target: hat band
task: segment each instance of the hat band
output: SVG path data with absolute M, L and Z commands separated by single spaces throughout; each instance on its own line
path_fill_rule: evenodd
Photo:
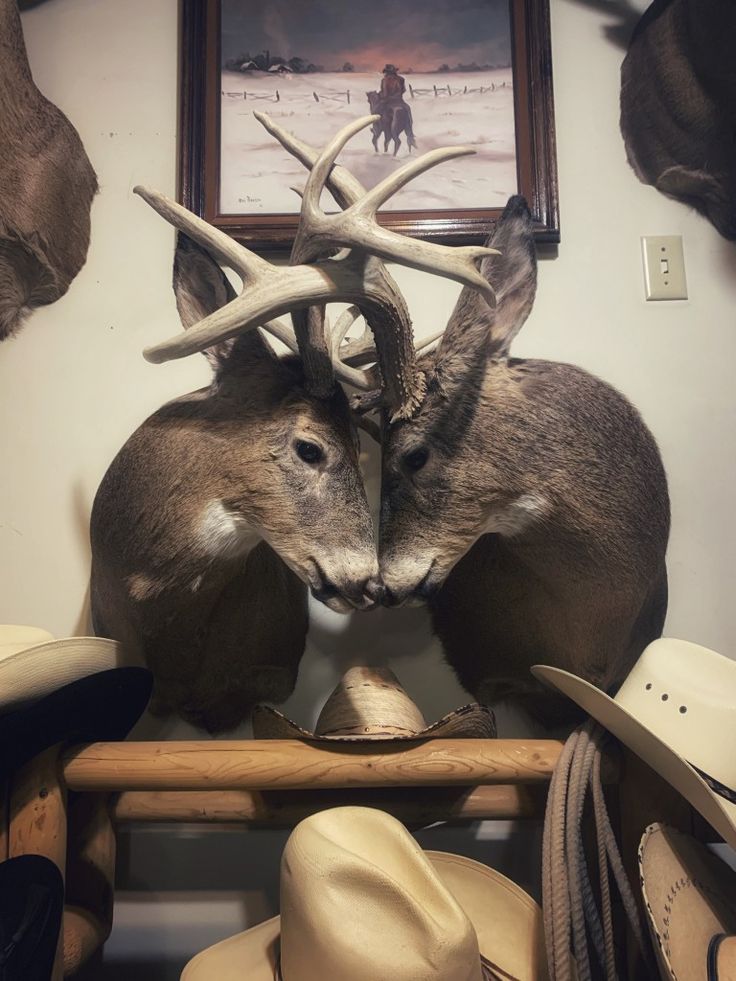
M 715 794 L 722 797 L 732 804 L 736 804 L 736 791 L 712 777 L 708 774 L 692 764 L 690 764 L 693 768 Z
M 506 974 L 498 974 L 489 961 L 480 954 L 480 962 L 482 977 L 482 981 L 503 981 L 512 977 Z M 282 971 L 281 964 L 281 956 L 279 952 L 274 975 L 275 981 L 287 981 Z

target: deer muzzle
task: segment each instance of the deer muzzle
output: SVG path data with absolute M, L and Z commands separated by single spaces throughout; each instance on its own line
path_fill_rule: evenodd
M 349 568 L 325 569 L 316 559 L 312 561 L 308 579 L 311 592 L 314 597 L 335 612 L 349 613 L 355 610 L 366 611 L 373 609 L 380 603 L 383 597 L 383 585 L 378 575 L 377 568 L 353 572 Z

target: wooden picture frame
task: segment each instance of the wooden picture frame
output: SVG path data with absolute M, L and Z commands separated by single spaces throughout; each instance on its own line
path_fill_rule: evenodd
M 220 213 L 220 109 L 222 102 L 221 75 L 220 16 L 222 0 L 182 0 L 181 32 L 179 134 L 179 200 L 194 213 L 256 250 L 287 249 L 292 245 L 298 218 L 298 199 L 292 214 Z M 517 189 L 530 203 L 538 242 L 555 243 L 560 241 L 549 17 L 549 0 L 509 0 L 511 35 Z M 395 231 L 448 244 L 476 244 L 485 240 L 503 208 L 454 208 L 437 211 L 393 211 L 380 214 L 381 223 Z

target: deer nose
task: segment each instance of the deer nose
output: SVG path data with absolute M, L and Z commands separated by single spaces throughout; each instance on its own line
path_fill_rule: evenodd
M 363 595 L 375 604 L 381 603 L 384 595 L 385 589 L 383 582 L 379 577 L 371 577 L 366 582 L 363 588 Z

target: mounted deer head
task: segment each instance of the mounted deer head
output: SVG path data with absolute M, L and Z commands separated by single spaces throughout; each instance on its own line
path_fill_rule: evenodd
M 436 631 L 462 684 L 479 699 L 493 703 L 511 696 L 552 722 L 552 707 L 528 671 L 537 661 L 565 668 L 608 690 L 617 686 L 647 643 L 661 632 L 666 606 L 665 552 L 670 524 L 666 480 L 655 443 L 635 409 L 611 387 L 575 366 L 511 358 L 508 348 L 532 309 L 536 286 L 536 261 L 529 213 L 523 198 L 511 198 L 491 242 L 501 255 L 483 260 L 481 267 L 498 300 L 493 310 L 472 289 L 463 290 L 436 353 L 418 363 L 427 380 L 426 395 L 413 417 L 388 423 L 384 432 L 382 505 L 379 554 L 386 604 L 429 602 Z
M 17 332 L 25 316 L 35 307 L 52 303 L 64 294 L 85 262 L 89 243 L 91 202 L 97 189 L 96 178 L 78 135 L 63 113 L 40 93 L 33 82 L 27 57 L 16 0 L 0 0 L 0 341 Z
M 656 0 L 646 11 L 635 30 L 621 72 L 621 127 L 629 162 L 642 183 L 653 185 L 664 193 L 700 211 L 726 239 L 736 240 L 736 74 L 733 48 L 736 35 L 736 5 L 726 0 Z
M 268 129 L 311 170 L 303 194 L 301 220 L 289 267 L 273 266 L 161 194 L 139 188 L 137 192 L 184 235 L 177 250 L 173 288 L 186 332 L 145 352 L 150 361 L 161 361 L 203 351 L 216 372 L 211 387 L 173 401 L 153 414 L 125 444 L 101 483 L 92 512 L 92 609 L 96 631 L 125 642 L 146 658 L 154 673 L 158 711 L 175 711 L 215 732 L 240 723 L 256 701 L 283 701 L 293 689 L 307 627 L 306 589 L 339 613 L 374 606 L 381 592 L 370 516 L 359 471 L 355 426 L 339 379 L 369 394 L 378 386 L 392 419 L 409 417 L 425 394 L 425 379 L 416 362 L 407 307 L 381 260 L 387 258 L 476 285 L 491 302 L 493 291 L 474 264 L 490 250 L 476 247 L 452 249 L 408 239 L 378 226 L 375 209 L 416 174 L 467 149 L 436 150 L 402 168 L 369 192 L 333 161 L 349 138 L 375 121 L 371 116 L 350 124 L 319 154 L 259 116 Z M 376 341 L 346 339 L 360 307 Z M 323 305 L 334 300 L 356 304 L 329 330 Z M 326 183 L 345 210 L 333 216 L 322 213 L 318 201 Z M 283 341 L 294 352 L 283 359 L 275 356 L 258 327 Z M 232 268 L 244 281 L 237 296 L 216 263 Z M 292 311 L 294 330 L 272 318 Z M 338 256 L 322 258 L 339 247 Z

